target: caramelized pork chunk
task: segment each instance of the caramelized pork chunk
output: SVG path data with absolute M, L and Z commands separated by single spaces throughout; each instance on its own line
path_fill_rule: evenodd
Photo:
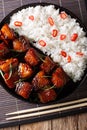
M 34 48 L 30 48 L 27 52 L 25 56 L 25 61 L 32 66 L 34 66 L 38 65 L 39 61 L 40 61 L 37 53 L 35 49 Z
M 15 34 L 12 29 L 7 25 L 9 24 L 4 24 L 1 29 L 2 34 L 4 35 L 5 39 L 12 40 L 15 38 Z
M 49 89 L 45 90 L 40 90 L 42 91 L 38 92 L 38 96 L 40 100 L 40 102 L 45 103 L 52 101 L 56 99 L 57 95 L 54 89 Z
M 5 43 L 3 42 L 1 43 L 0 44 L 0 58 L 2 58 L 6 56 L 9 52 L 9 50 Z
M 60 67 L 56 69 L 54 73 L 53 71 L 52 78 L 52 82 L 55 87 L 59 88 L 64 86 L 68 81 L 68 77 L 64 71 L 61 67 Z
M 20 63 L 18 67 L 18 73 L 21 78 L 28 78 L 32 76 L 33 72 L 32 68 L 27 64 L 25 63 Z
M 46 56 L 45 60 L 44 61 L 41 65 L 40 67 L 44 72 L 48 74 L 53 70 L 56 65 L 51 59 L 50 57 Z
M 44 71 L 39 71 L 33 79 L 32 82 L 32 84 L 35 90 L 37 90 L 50 85 L 50 82 L 46 76 L 45 78 L 45 74 Z
M 8 45 L 8 40 L 6 40 L 4 35 L 2 33 L 0 29 L 0 41 L 3 42 Z
M 4 61 L 0 62 L 0 69 L 5 73 L 10 71 L 10 69 L 13 69 L 17 67 L 18 65 L 18 59 L 16 58 L 11 58 L 9 59 L 8 59 Z
M 18 39 L 14 39 L 13 42 L 13 49 L 19 52 L 24 52 L 28 50 L 30 48 L 29 41 L 26 37 L 22 36 L 21 35 Z
M 8 87 L 8 88 L 13 89 L 11 88 L 15 88 L 15 82 L 19 80 L 19 77 L 17 71 L 14 72 L 13 71 L 11 75 L 9 71 L 9 73 L 5 73 L 4 76 L 4 80 Z
M 16 90 L 15 90 L 17 94 L 21 96 L 26 99 L 28 99 L 32 90 L 32 85 L 28 82 L 18 82 L 16 85 Z

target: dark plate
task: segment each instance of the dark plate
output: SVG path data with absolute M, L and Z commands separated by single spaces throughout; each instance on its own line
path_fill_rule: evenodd
M 0 29 L 5 23 L 9 23 L 10 19 L 11 16 L 15 13 L 24 8 L 26 8 L 30 6 L 33 6 L 34 7 L 38 5 L 45 6 L 50 5 L 54 5 L 57 10 L 59 8 L 61 13 L 61 11 L 64 11 L 68 14 L 73 18 L 75 18 L 80 25 L 84 30 L 86 33 L 86 37 L 87 35 L 87 30 L 85 26 L 80 20 L 77 16 L 67 9 L 63 7 L 61 7 L 57 5 L 49 3 L 35 3 L 31 4 L 25 5 L 14 10 L 5 17 L 0 24 Z M 87 76 L 86 78 L 87 71 L 87 67 L 84 73 L 84 75 L 81 80 L 81 81 L 75 83 L 72 81 L 69 82 L 62 90 L 59 94 L 58 98 L 55 102 L 54 100 L 55 103 L 62 99 L 63 99 L 68 96 L 76 90 L 74 89 L 76 89 L 81 86 L 82 86 L 82 85 L 86 80 Z M 21 98 L 23 101 L 24 99 L 19 96 L 13 91 L 12 91 L 9 89 L 8 88 L 4 82 L 2 78 L 0 78 L 0 83 L 2 86 L 3 87 L 11 94 L 14 96 L 18 97 L 16 98 Z

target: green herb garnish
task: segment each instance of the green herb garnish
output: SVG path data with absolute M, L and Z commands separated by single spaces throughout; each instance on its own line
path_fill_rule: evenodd
M 5 80 L 4 74 L 2 70 L 0 68 L 0 73 L 3 79 Z

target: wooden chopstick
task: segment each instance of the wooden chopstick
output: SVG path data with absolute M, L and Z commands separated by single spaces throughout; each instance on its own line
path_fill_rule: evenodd
M 56 104 L 52 105 L 43 106 L 41 107 L 35 108 L 24 110 L 14 112 L 5 114 L 8 116 L 16 115 L 17 113 L 17 116 L 14 116 L 12 117 L 6 118 L 6 120 L 11 120 L 12 119 L 13 121 L 14 117 L 16 120 L 16 117 L 18 118 L 17 119 L 20 118 L 25 118 L 27 116 L 31 117 L 31 115 L 35 114 L 35 117 L 36 115 L 38 113 L 39 115 L 40 114 L 47 112 L 48 113 L 52 111 L 59 110 L 61 111 L 61 109 L 63 110 L 65 107 L 67 111 L 67 106 L 69 108 L 71 107 L 66 105 L 69 105 L 77 107 L 81 106 L 81 103 L 84 107 L 86 105 L 85 102 L 87 102 L 87 98 L 83 98 L 83 99 L 76 100 L 63 103 Z M 39 113 L 38 112 L 36 113 L 34 112 L 39 111 L 41 111 L 42 110 L 44 111 L 40 112 Z M 53 107 L 54 110 L 50 110 L 48 109 L 52 109 Z M 19 115 L 20 114 L 24 114 L 24 115 Z M 59 107 L 63 107 L 61 108 L 57 108 Z M 33 112 L 33 113 L 31 113 L 29 112 Z M 29 114 L 26 113 L 30 113 L 30 114 Z M 27 114 L 26 116 L 25 114 L 26 114 Z
M 49 110 L 42 111 L 34 113 L 25 114 L 11 117 L 5 119 L 7 120 L 11 120 L 20 119 L 32 117 L 38 116 L 42 115 L 49 114 L 57 112 L 69 110 L 79 108 L 86 106 L 87 106 L 87 102 L 85 103 L 84 103 L 73 105 L 60 108 L 53 109 Z
M 23 110 L 18 111 L 10 113 L 5 114 L 7 115 L 11 115 L 22 114 L 27 113 L 34 112 L 42 110 L 50 109 L 58 107 L 60 107 L 68 105 L 72 105 L 78 103 L 86 102 L 87 100 L 87 98 L 82 98 L 84 99 L 74 100 L 76 101 L 71 101 L 63 103 L 56 104 L 52 105 L 49 105 L 41 107 L 34 108 Z
M 7 115 L 13 115 L 18 114 L 22 114 L 30 112 L 32 112 L 40 110 L 44 110 L 53 108 L 60 107 L 68 105 L 72 105 L 72 104 L 86 102 L 87 100 L 87 98 L 83 98 L 83 99 L 76 100 L 74 101 L 70 101 L 65 103 L 61 103 L 52 105 L 47 106 L 49 105 L 46 106 L 35 108 L 28 109 L 24 110 L 17 111 L 15 112 L 5 114 Z

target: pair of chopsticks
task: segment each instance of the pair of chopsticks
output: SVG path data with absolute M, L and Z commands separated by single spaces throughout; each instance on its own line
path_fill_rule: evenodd
M 80 108 L 86 106 L 87 106 L 87 98 L 83 98 L 83 99 L 76 100 L 63 103 L 56 104 L 44 106 L 40 107 L 34 108 L 23 110 L 18 111 L 10 113 L 7 113 L 6 116 L 10 116 L 12 117 L 7 117 L 6 120 L 11 120 L 20 119 L 32 117 L 43 115 L 48 114 L 59 112 L 60 112 L 73 109 Z

